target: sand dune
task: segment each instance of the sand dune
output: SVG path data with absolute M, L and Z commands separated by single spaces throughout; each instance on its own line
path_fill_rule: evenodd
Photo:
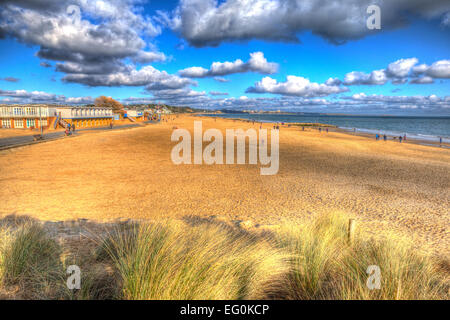
M 261 176 L 257 165 L 173 165 L 170 156 L 171 148 L 176 144 L 169 140 L 174 126 L 192 130 L 194 116 L 180 116 L 174 120 L 131 130 L 87 134 L 77 137 L 0 152 L 0 217 L 12 214 L 28 215 L 44 220 L 62 220 L 83 218 L 101 221 L 123 217 L 149 219 L 172 216 L 181 217 L 188 215 L 217 216 L 232 220 L 250 220 L 257 224 L 276 224 L 281 220 L 307 219 L 319 214 L 333 210 L 341 210 L 358 219 L 358 225 L 376 235 L 388 231 L 393 231 L 413 237 L 419 247 L 446 255 L 450 254 L 450 150 L 413 144 L 401 144 L 392 141 L 384 142 L 337 132 L 321 133 L 312 129 L 280 128 L 280 170 L 275 176 Z M 260 126 L 244 122 L 202 117 L 203 128 L 243 128 Z

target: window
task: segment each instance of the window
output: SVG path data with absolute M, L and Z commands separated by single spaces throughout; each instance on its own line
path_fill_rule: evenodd
M 35 120 L 33 119 L 27 119 L 26 122 L 27 128 L 35 127 Z
M 5 128 L 11 128 L 11 120 L 9 119 L 3 119 L 2 122 L 2 127 Z
M 36 108 L 32 107 L 27 107 L 25 110 L 25 114 L 29 116 L 34 116 L 38 113 L 36 113 Z
M 23 128 L 23 120 L 21 119 L 15 119 L 14 122 L 14 127 L 17 128 Z

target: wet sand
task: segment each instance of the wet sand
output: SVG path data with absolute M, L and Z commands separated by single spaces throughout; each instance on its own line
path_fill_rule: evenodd
M 203 120 L 203 129 L 216 128 L 223 131 L 228 128 L 259 128 L 259 124 L 206 117 L 180 116 L 174 120 L 123 131 L 96 133 L 0 152 L 0 218 L 11 214 L 28 215 L 41 220 L 68 220 L 80 218 L 102 221 L 120 218 L 151 219 L 166 217 L 181 218 L 188 215 L 215 216 L 231 220 L 249 220 L 256 224 L 276 224 L 284 220 L 308 219 L 322 213 L 339 210 L 357 219 L 359 227 L 375 235 L 393 231 L 413 238 L 418 247 L 448 256 L 450 252 L 450 150 L 407 143 L 377 141 L 364 137 L 338 132 L 321 133 L 311 128 L 282 127 L 280 131 L 280 168 L 278 174 L 271 176 L 260 176 L 259 165 L 174 165 L 170 157 L 171 149 L 177 143 L 169 141 L 174 127 L 185 128 L 192 132 L 194 119 Z M 272 124 L 264 124 L 265 128 L 271 128 Z

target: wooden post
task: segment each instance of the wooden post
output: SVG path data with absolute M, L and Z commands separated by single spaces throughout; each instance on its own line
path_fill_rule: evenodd
M 354 234 L 356 221 L 353 219 L 349 219 L 348 230 L 348 243 L 351 245 L 353 242 L 354 238 Z

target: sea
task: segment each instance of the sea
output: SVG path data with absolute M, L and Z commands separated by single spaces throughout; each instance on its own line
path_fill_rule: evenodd
M 206 114 L 204 115 L 218 117 L 235 119 L 254 120 L 260 122 L 285 123 L 319 123 L 333 125 L 345 130 L 371 134 L 385 134 L 388 136 L 401 136 L 405 135 L 409 138 L 414 139 L 432 142 L 438 142 L 441 136 L 444 143 L 450 143 L 450 117 L 430 117 L 408 116 L 377 116 L 355 115 L 296 114 L 271 114 L 239 113 L 223 113 L 221 114 Z

